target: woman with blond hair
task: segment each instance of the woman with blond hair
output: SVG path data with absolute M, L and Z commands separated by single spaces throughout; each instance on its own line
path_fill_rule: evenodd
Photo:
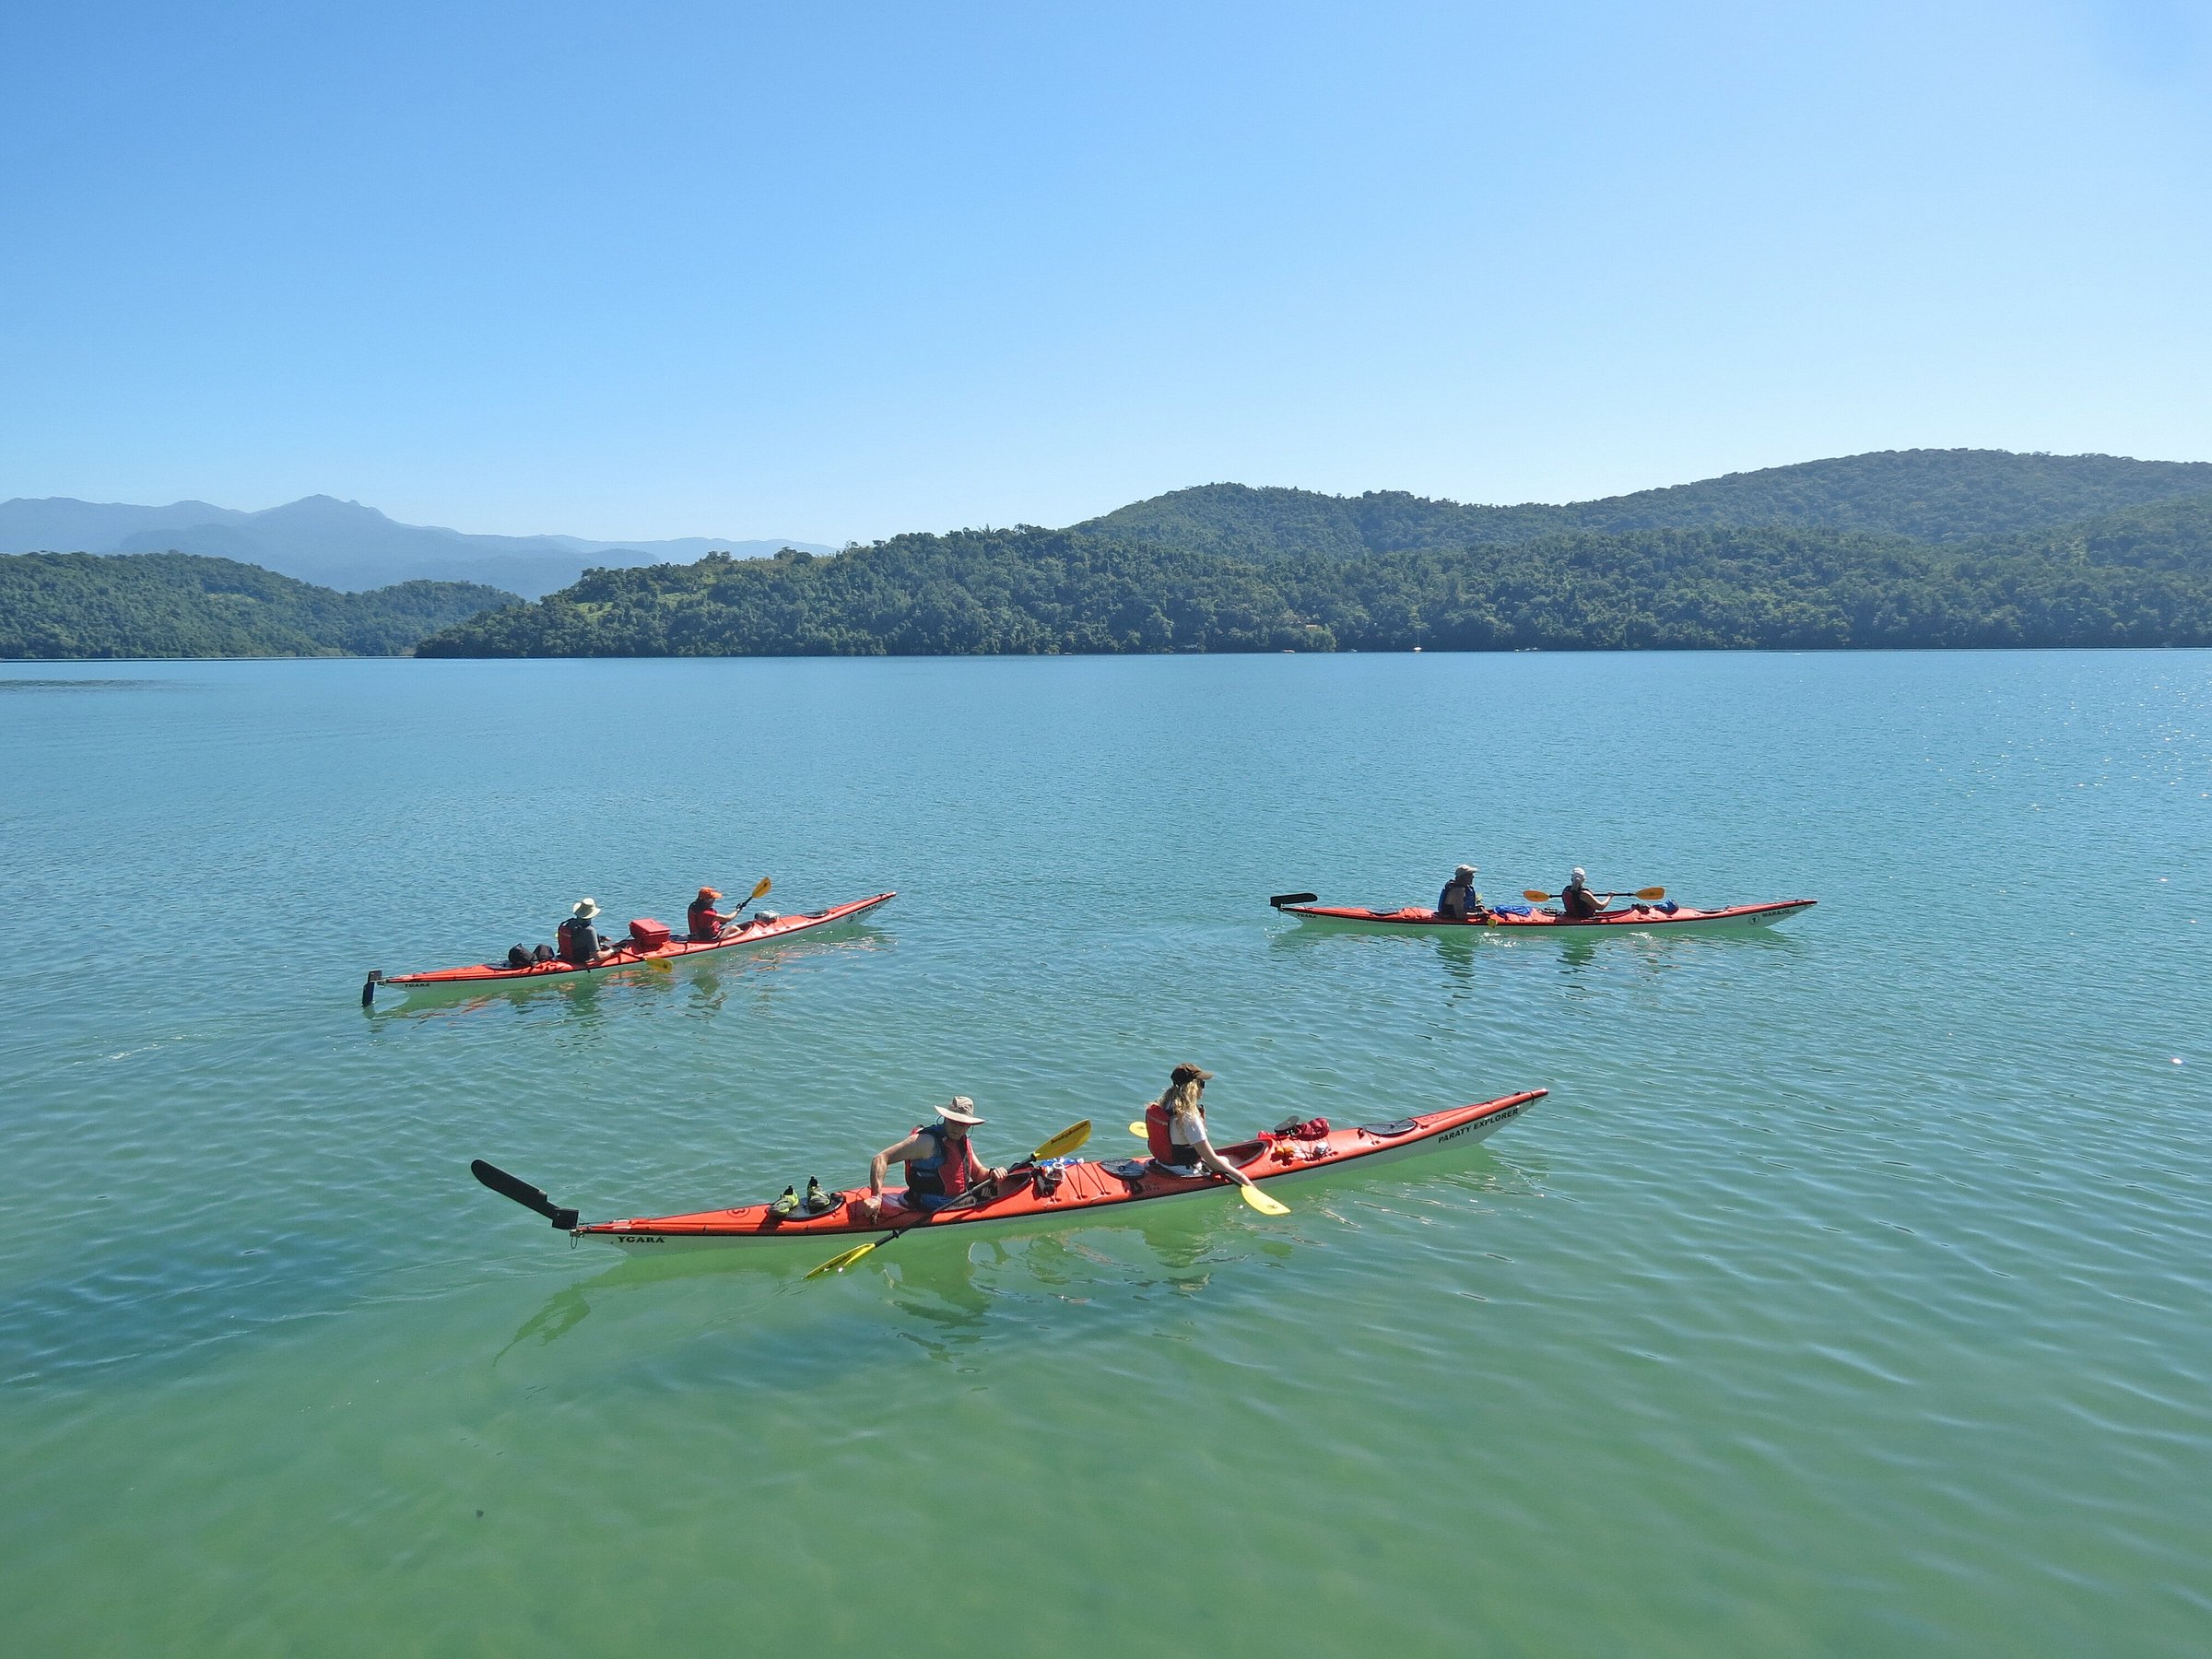
M 1206 1169 L 1242 1187 L 1254 1187 L 1249 1177 L 1219 1157 L 1211 1145 L 1202 1100 L 1205 1085 L 1215 1075 L 1186 1062 L 1173 1068 L 1170 1084 L 1158 1101 L 1148 1104 L 1144 1111 L 1147 1142 L 1155 1161 L 1175 1175 L 1194 1175 Z

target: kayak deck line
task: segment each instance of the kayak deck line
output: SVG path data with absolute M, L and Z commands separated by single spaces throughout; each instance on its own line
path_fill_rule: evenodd
M 1582 920 L 1568 919 L 1555 912 L 1533 911 L 1525 915 L 1495 913 L 1488 920 L 1445 918 L 1432 909 L 1409 905 L 1394 911 L 1288 902 L 1275 906 L 1280 912 L 1315 921 L 1405 927 L 1473 928 L 1488 932 L 1594 930 L 1662 931 L 1688 928 L 1749 928 L 1771 925 L 1817 904 L 1813 899 L 1794 899 L 1704 910 L 1680 905 L 1672 914 L 1652 908 L 1625 909 Z
M 669 962 L 767 942 L 847 921 L 879 907 L 897 896 L 893 890 L 831 907 L 818 912 L 789 914 L 766 923 L 749 921 L 717 940 L 699 941 L 672 937 L 665 946 L 641 951 L 628 946 L 612 950 L 592 964 L 582 965 L 556 959 L 514 969 L 503 963 L 486 963 L 391 976 L 375 970 L 369 974 L 362 992 L 363 1006 L 370 1006 L 379 987 L 414 988 L 508 984 L 592 975 L 657 962 Z
M 593 1240 L 638 1253 L 707 1246 L 756 1245 L 790 1241 L 859 1241 L 885 1238 L 910 1227 L 916 1233 L 955 1226 L 966 1228 L 1117 1212 L 1130 1205 L 1169 1201 L 1229 1191 L 1230 1183 L 1211 1173 L 1190 1177 L 1173 1175 L 1142 1155 L 1130 1159 L 1070 1160 L 1052 1167 L 1057 1179 L 1044 1191 L 1037 1181 L 1009 1179 L 1006 1191 L 974 1207 L 944 1211 L 922 1222 L 894 1200 L 903 1190 L 887 1189 L 884 1212 L 873 1220 L 862 1219 L 854 1206 L 865 1187 L 836 1193 L 837 1207 L 819 1216 L 777 1218 L 766 1204 L 653 1218 L 634 1218 L 571 1226 L 571 1240 Z M 1548 1091 L 1535 1088 L 1385 1124 L 1335 1128 L 1318 1141 L 1256 1140 L 1222 1149 L 1221 1155 L 1260 1185 L 1472 1146 L 1512 1121 Z M 1288 1158 L 1277 1155 L 1278 1146 L 1292 1148 Z

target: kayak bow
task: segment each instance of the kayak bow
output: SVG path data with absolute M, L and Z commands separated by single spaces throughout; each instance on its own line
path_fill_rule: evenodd
M 1188 1177 L 1171 1173 L 1149 1159 L 1060 1160 L 1031 1171 L 1016 1165 L 1000 1194 L 983 1204 L 920 1219 L 902 1204 L 902 1189 L 888 1190 L 882 1213 L 872 1221 L 860 1215 L 855 1201 L 866 1195 L 865 1186 L 839 1193 L 837 1208 L 815 1217 L 777 1218 L 766 1204 L 693 1213 L 573 1225 L 564 1230 L 638 1254 L 720 1246 L 882 1238 L 900 1232 L 1041 1222 L 1076 1217 L 1118 1215 L 1128 1207 L 1218 1194 L 1226 1196 L 1230 1183 L 1210 1173 Z M 1271 1185 L 1336 1171 L 1468 1148 L 1513 1119 L 1548 1091 L 1540 1088 L 1386 1123 L 1335 1128 L 1320 1140 L 1254 1140 L 1221 1149 L 1221 1156 L 1256 1182 Z M 477 1179 L 554 1220 L 575 1214 L 551 1205 L 543 1193 L 498 1170 Z

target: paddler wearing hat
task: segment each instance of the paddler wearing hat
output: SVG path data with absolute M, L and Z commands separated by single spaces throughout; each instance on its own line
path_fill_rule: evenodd
M 1475 888 L 1476 866 L 1463 864 L 1456 868 L 1452 877 L 1441 890 L 1436 908 L 1438 919 L 1449 921 L 1485 921 L 1489 913 L 1479 893 Z
M 1584 868 L 1576 865 L 1559 896 L 1565 916 L 1571 920 L 1587 920 L 1596 918 L 1604 911 L 1604 902 L 1588 888 Z
M 601 910 L 593 898 L 586 897 L 573 906 L 571 917 L 560 924 L 558 930 L 559 954 L 562 959 L 580 966 L 589 966 L 609 947 L 609 942 L 591 924 Z
M 1211 1146 L 1202 1099 L 1205 1086 L 1215 1075 L 1193 1064 L 1185 1063 L 1173 1067 L 1170 1085 L 1158 1100 L 1145 1107 L 1146 1135 L 1155 1161 L 1179 1174 L 1196 1174 L 1201 1169 L 1211 1171 L 1233 1182 L 1249 1187 L 1255 1184 L 1240 1171 L 1220 1158 Z
M 904 1140 L 877 1153 L 871 1161 L 869 1193 L 855 1205 L 869 1220 L 881 1216 L 887 1166 L 895 1161 L 904 1163 L 907 1186 L 903 1203 L 908 1209 L 927 1213 L 940 1208 L 985 1183 L 997 1183 L 1006 1174 L 1004 1168 L 983 1168 L 970 1139 L 970 1129 L 984 1123 L 971 1097 L 958 1096 L 937 1110 L 935 1122 L 916 1127 Z
M 725 914 L 718 912 L 713 906 L 723 896 L 720 890 L 708 886 L 702 886 L 688 910 L 687 918 L 689 938 L 695 942 L 711 942 L 720 938 L 724 928 L 735 912 Z

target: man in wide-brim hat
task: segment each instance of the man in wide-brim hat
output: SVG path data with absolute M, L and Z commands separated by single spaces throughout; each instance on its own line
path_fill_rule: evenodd
M 970 1130 L 985 1122 L 970 1097 L 957 1096 L 936 1110 L 935 1122 L 916 1127 L 906 1138 L 877 1154 L 871 1161 L 869 1193 L 857 1206 L 870 1220 L 882 1214 L 886 1170 L 892 1161 L 904 1163 L 907 1186 L 903 1202 L 908 1209 L 925 1213 L 938 1209 L 988 1183 L 997 1183 L 1006 1174 L 1004 1168 L 983 1168 L 971 1142 Z

